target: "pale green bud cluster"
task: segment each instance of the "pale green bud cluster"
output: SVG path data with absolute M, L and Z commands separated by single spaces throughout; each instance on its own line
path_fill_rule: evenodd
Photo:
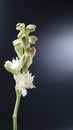
M 13 45 L 19 59 L 22 57 L 23 57 L 23 66 L 22 70 L 25 71 L 27 71 L 29 67 L 32 63 L 34 55 L 35 55 L 36 50 L 33 46 L 32 48 L 31 45 L 35 44 L 38 39 L 36 36 L 32 35 L 30 35 L 30 33 L 35 31 L 36 27 L 36 25 L 30 24 L 26 26 L 25 25 L 24 23 L 19 23 L 16 25 L 16 29 L 20 31 L 19 32 L 17 36 L 17 39 L 13 41 Z

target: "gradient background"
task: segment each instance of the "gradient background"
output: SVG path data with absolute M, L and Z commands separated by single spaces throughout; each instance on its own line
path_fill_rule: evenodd
M 55 1 L 51 1 L 46 2 L 46 0 L 41 2 L 36 0 L 37 1 L 31 0 L 32 1 L 26 0 L 20 0 L 22 1 L 14 0 L 0 0 L 0 129 L 2 130 L 6 129 L 8 130 L 12 130 L 12 115 L 14 107 L 15 100 L 15 96 L 14 87 L 15 83 L 11 74 L 6 71 L 3 66 L 5 61 L 8 60 L 12 60 L 13 57 L 16 57 L 16 54 L 12 45 L 12 41 L 16 38 L 17 32 L 15 28 L 17 22 L 24 22 L 26 25 L 32 23 L 32 24 L 36 24 L 37 26 L 36 32 L 34 34 L 39 37 L 37 38 L 39 39 L 35 47 L 37 50 L 37 52 L 32 65 L 30 69 L 34 76 L 35 74 L 35 81 L 36 89 L 30 90 L 28 91 L 28 95 L 24 98 L 21 99 L 21 101 L 18 116 L 18 130 L 73 130 L 73 6 L 72 2 L 63 1 L 59 2 Z

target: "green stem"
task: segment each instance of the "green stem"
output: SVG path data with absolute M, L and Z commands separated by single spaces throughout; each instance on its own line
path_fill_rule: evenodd
M 13 114 L 12 118 L 13 116 L 13 130 L 17 130 L 17 116 L 19 105 L 21 96 L 21 92 L 18 92 L 16 95 L 16 101 L 14 110 Z

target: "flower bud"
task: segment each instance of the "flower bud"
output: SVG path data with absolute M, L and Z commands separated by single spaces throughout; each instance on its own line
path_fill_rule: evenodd
M 32 35 L 30 36 L 29 37 L 29 43 L 31 44 L 35 44 L 38 39 L 36 36 Z
M 33 58 L 36 52 L 36 50 L 33 46 L 31 49 L 31 55 Z
M 16 28 L 17 30 L 21 30 L 25 29 L 25 24 L 23 23 L 18 23 L 16 26 Z
M 26 60 L 22 69 L 24 72 L 27 72 L 28 69 L 32 63 L 32 59 L 31 56 L 28 56 Z
M 26 29 L 30 30 L 28 31 L 30 32 L 34 32 L 36 28 L 36 25 L 30 24 L 26 26 Z
M 27 47 L 25 48 L 29 47 L 30 47 L 30 46 L 29 42 L 27 38 L 23 37 L 22 40 L 22 45 L 24 48 Z
M 26 55 L 25 54 L 20 58 L 20 62 L 21 68 L 23 67 L 27 59 Z
M 24 37 L 23 33 L 20 31 L 17 36 L 17 38 L 21 38 Z
M 36 50 L 33 46 L 32 48 L 28 47 L 27 49 L 26 47 L 25 55 L 27 56 L 31 56 L 31 58 L 33 58 L 36 52 Z
M 21 44 L 21 39 L 17 39 L 12 42 L 13 44 L 13 46 L 15 46 L 19 44 Z

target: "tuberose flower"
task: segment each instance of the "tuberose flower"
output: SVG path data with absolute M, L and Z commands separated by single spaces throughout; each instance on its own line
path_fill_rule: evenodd
M 34 75 L 33 77 L 31 73 L 29 73 L 29 70 L 27 73 L 23 72 L 24 73 L 19 73 L 18 75 L 14 75 L 14 78 L 16 83 L 15 88 L 16 90 L 20 90 L 22 92 L 22 96 L 26 96 L 27 94 L 27 90 L 25 89 L 31 89 L 36 87 L 33 85 Z
M 14 74 L 18 74 L 18 72 L 19 72 L 21 68 L 19 59 L 16 57 L 16 59 L 13 59 L 12 62 L 8 60 L 8 61 L 5 62 L 4 66 L 6 69 L 7 70 L 12 73 Z

